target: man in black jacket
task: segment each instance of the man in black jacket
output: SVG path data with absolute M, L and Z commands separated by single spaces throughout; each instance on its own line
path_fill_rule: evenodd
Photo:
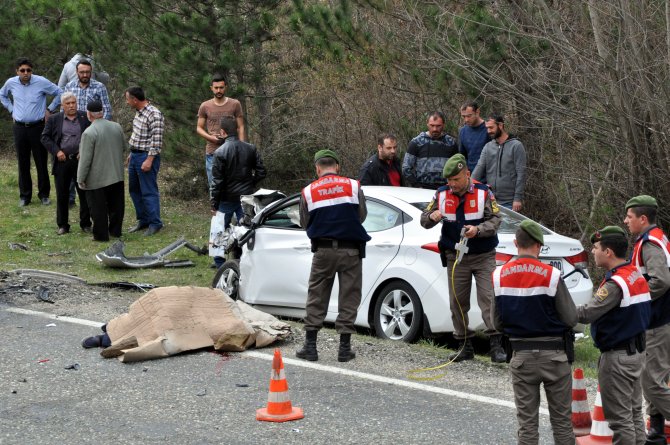
M 397 149 L 397 139 L 393 134 L 385 133 L 378 137 L 378 153 L 370 157 L 362 166 L 359 172 L 358 178 L 362 186 L 363 185 L 396 186 L 405 186 L 405 182 L 402 176 L 402 172 L 400 162 L 396 155 Z
M 71 180 L 76 180 L 79 156 L 79 145 L 82 133 L 90 125 L 85 112 L 77 109 L 77 100 L 75 95 L 69 91 L 61 95 L 61 100 L 63 111 L 49 117 L 47 121 L 41 136 L 42 145 L 53 155 L 53 166 L 52 173 L 55 177 L 55 181 L 57 200 L 57 215 L 58 235 L 63 235 L 69 232 L 70 228 L 69 221 L 69 193 Z M 77 190 L 80 200 L 79 216 L 81 229 L 85 232 L 90 233 L 92 224 L 85 194 L 77 185 Z
M 251 194 L 255 191 L 256 184 L 266 176 L 266 170 L 263 164 L 261 156 L 254 145 L 245 142 L 238 139 L 237 132 L 238 127 L 235 118 L 225 115 L 221 120 L 220 138 L 224 140 L 223 144 L 215 151 L 212 166 L 212 180 L 210 188 L 211 215 L 216 215 L 217 211 L 224 214 L 224 228 L 228 228 L 231 222 L 234 213 L 239 222 L 243 216 L 240 196 Z M 217 268 L 223 264 L 225 259 L 221 257 L 215 257 L 214 261 Z

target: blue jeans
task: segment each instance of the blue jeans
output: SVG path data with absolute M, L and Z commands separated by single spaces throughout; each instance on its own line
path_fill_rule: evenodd
M 135 153 L 131 152 L 128 168 L 129 181 L 128 182 L 129 192 L 135 208 L 137 221 L 143 227 L 151 227 L 162 228 L 163 224 L 160 218 L 160 197 L 157 182 L 157 176 L 160 166 L 160 156 L 155 156 L 151 168 L 148 172 L 144 172 L 140 169 L 142 164 L 146 159 L 149 153 Z
M 213 157 L 214 157 L 213 153 L 211 154 L 206 154 L 205 158 L 205 162 L 206 172 L 208 183 L 208 190 L 211 185 L 212 181 L 212 171 Z
M 224 229 L 227 229 L 231 224 L 233 214 L 235 214 L 239 225 L 244 215 L 242 207 L 241 202 L 237 201 L 238 202 L 220 202 L 219 204 L 218 211 L 224 214 Z M 214 257 L 214 262 L 217 268 L 219 268 L 225 263 L 225 257 Z

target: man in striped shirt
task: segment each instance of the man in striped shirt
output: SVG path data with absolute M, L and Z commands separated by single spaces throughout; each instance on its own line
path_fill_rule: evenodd
M 149 236 L 158 232 L 163 226 L 160 216 L 159 189 L 158 191 L 157 177 L 160 166 L 160 152 L 162 147 L 164 130 L 164 119 L 162 113 L 154 106 L 149 103 L 142 88 L 135 86 L 127 89 L 125 93 L 126 101 L 130 107 L 136 111 L 133 123 L 132 134 L 129 141 L 130 151 L 128 159 L 129 192 L 135 208 L 137 221 L 136 225 L 127 231 L 132 233 L 146 228 L 144 235 Z

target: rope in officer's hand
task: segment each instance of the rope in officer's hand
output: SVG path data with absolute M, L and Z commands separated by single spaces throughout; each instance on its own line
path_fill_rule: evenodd
M 461 237 L 459 243 L 454 247 L 457 252 L 455 261 L 452 267 L 451 276 L 451 283 L 454 299 L 456 302 L 466 330 L 467 332 L 467 326 L 465 326 L 465 317 L 459 301 L 456 296 L 455 279 L 454 281 L 456 267 L 461 261 L 464 254 L 468 252 L 467 241 L 469 240 L 465 236 L 465 226 L 461 232 Z M 444 368 L 453 363 L 462 352 L 467 341 L 464 341 L 460 348 L 451 360 L 433 367 L 430 367 L 414 369 L 408 371 L 408 378 L 413 380 L 422 381 L 427 381 L 436 380 L 446 375 L 446 371 L 437 375 L 423 377 L 414 375 L 434 371 Z

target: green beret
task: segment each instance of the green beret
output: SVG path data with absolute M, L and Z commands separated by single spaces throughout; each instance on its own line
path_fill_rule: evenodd
M 648 195 L 640 195 L 630 199 L 626 204 L 625 211 L 632 207 L 642 207 L 640 206 L 658 208 L 657 200 L 653 197 Z
M 450 157 L 445 164 L 443 171 L 443 177 L 448 178 L 454 176 L 464 169 L 467 165 L 465 157 L 459 153 Z
M 540 244 L 544 245 L 543 234 L 542 229 L 539 224 L 531 220 L 527 219 L 521 222 L 520 227 L 523 230 L 532 238 Z
M 328 157 L 332 158 L 339 164 L 340 164 L 340 160 L 338 155 L 333 150 L 327 149 L 323 149 L 318 151 L 317 151 L 314 156 L 314 161 L 315 163 L 319 160 L 323 158 Z
M 621 227 L 617 226 L 607 226 L 599 230 L 598 230 L 592 234 L 590 239 L 591 243 L 607 240 L 622 239 L 627 240 L 627 236 L 625 231 Z

